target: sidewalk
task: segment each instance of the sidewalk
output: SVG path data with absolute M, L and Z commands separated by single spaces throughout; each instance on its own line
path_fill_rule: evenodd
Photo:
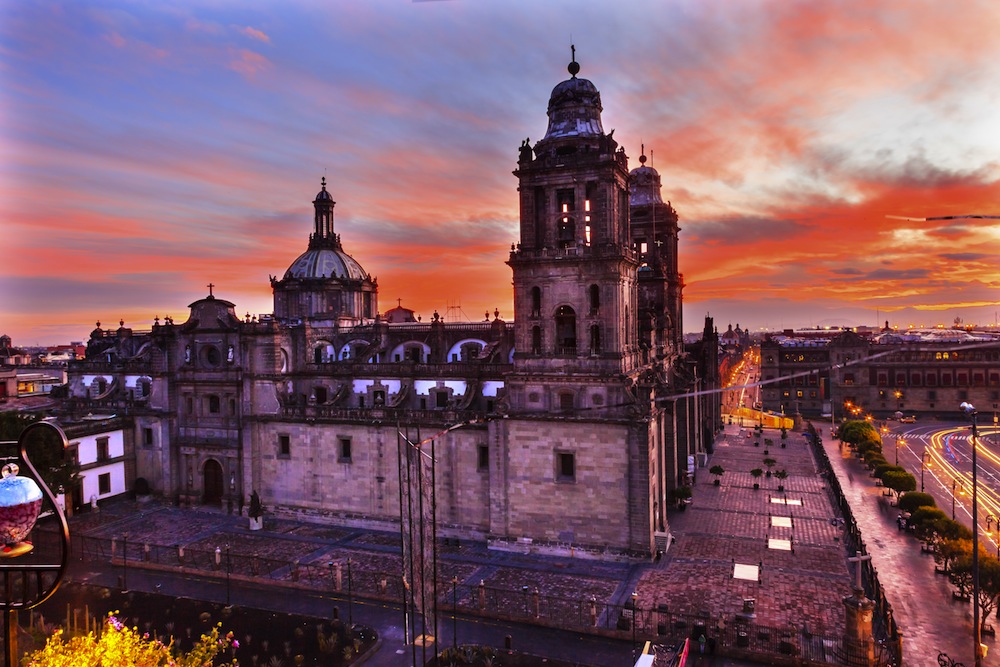
M 897 530 L 895 512 L 887 514 L 880 510 L 879 500 L 883 488 L 876 487 L 867 470 L 850 453 L 849 448 L 841 448 L 828 434 L 823 442 L 864 539 L 903 637 L 903 654 L 905 663 L 911 665 L 935 664 L 938 653 L 944 652 L 957 661 L 973 666 L 972 612 L 970 603 L 954 601 L 952 595 L 953 589 L 946 576 L 934 573 L 934 561 L 931 555 L 921 553 L 920 544 L 913 536 Z M 1000 664 L 1000 654 L 993 638 L 985 637 L 983 641 L 991 648 L 985 664 Z

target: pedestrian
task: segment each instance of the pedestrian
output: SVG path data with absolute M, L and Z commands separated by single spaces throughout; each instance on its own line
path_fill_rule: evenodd
M 706 646 L 707 640 L 705 635 L 701 634 L 698 640 L 699 646 L 699 652 L 704 655 Z
M 850 483 L 853 484 L 854 479 L 853 478 L 853 474 L 850 472 L 848 472 L 848 476 L 847 474 Z

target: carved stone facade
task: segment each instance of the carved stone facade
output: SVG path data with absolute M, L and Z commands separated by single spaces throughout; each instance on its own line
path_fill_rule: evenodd
M 600 95 L 573 62 L 570 77 L 552 91 L 547 135 L 536 144 L 522 143 L 516 173 L 520 195 L 520 243 L 511 248 L 515 318 L 506 323 L 497 311 L 480 323 L 447 323 L 436 314 L 426 323 L 401 306 L 379 314 L 376 283 L 344 249 L 334 229 L 333 202 L 324 184 L 314 201 L 314 229 L 307 249 L 280 279 L 273 277 L 274 315 L 238 317 L 233 304 L 212 294 L 191 304 L 187 322 L 157 321 L 149 332 L 94 330 L 85 360 L 71 365 L 70 406 L 116 405 L 134 418 L 137 473 L 156 491 L 188 503 L 224 504 L 239 512 L 253 489 L 272 512 L 353 525 L 396 529 L 400 518 L 400 451 L 418 442 L 425 454 L 434 446 L 438 536 L 487 540 L 492 547 L 648 557 L 670 542 L 666 511 L 673 489 L 686 481 L 690 462 L 708 447 L 720 423 L 717 394 L 695 393 L 718 387 L 718 340 L 709 321 L 697 357 L 683 350 L 680 325 L 683 280 L 677 269 L 677 214 L 659 196 L 659 174 L 644 165 L 629 173 L 625 151 L 602 129 Z

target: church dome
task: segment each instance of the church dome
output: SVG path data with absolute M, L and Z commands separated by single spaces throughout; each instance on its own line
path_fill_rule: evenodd
M 599 137 L 604 134 L 601 121 L 602 106 L 599 92 L 591 81 L 575 77 L 580 68 L 574 59 L 568 67 L 571 78 L 556 85 L 551 94 L 548 107 L 549 124 L 544 140 L 572 137 Z
M 633 206 L 638 206 L 664 203 L 660 193 L 661 179 L 657 171 L 653 168 L 645 165 L 646 155 L 641 155 L 639 159 L 642 166 L 630 171 L 630 192 L 629 203 Z
M 355 259 L 339 248 L 319 247 L 311 247 L 292 263 L 284 275 L 284 279 L 315 279 L 332 278 L 352 280 L 363 280 L 367 278 L 368 274 Z

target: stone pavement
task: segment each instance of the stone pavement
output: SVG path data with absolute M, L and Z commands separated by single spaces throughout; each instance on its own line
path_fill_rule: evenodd
M 666 603 L 670 610 L 729 622 L 743 610 L 743 598 L 755 598 L 756 623 L 800 632 L 804 625 L 814 634 L 839 637 L 844 633 L 845 611 L 840 599 L 851 594 L 851 579 L 841 538 L 843 529 L 830 520 L 839 517 L 804 435 L 790 431 L 784 448 L 778 431 L 765 428 L 764 437 L 774 441 L 769 448 L 762 437 L 759 447 L 751 429 L 728 425 L 719 438 L 708 466 L 697 471 L 692 502 L 686 511 L 671 514 L 670 523 L 676 542 L 657 566 L 645 571 L 637 584 L 638 599 Z M 755 468 L 767 469 L 763 459 L 774 458 L 773 471 L 784 470 L 789 474 L 783 481 L 774 476 L 755 478 L 749 472 Z M 758 567 L 758 582 L 734 577 L 734 564 Z M 725 470 L 717 487 L 707 468 L 720 464 Z
M 883 489 L 875 485 L 868 472 L 846 447 L 841 448 L 839 442 L 829 437 L 829 426 L 822 429 L 828 433 L 823 442 L 861 532 L 903 637 L 903 656 L 906 665 L 935 665 L 938 652 L 945 652 L 953 659 L 969 666 L 973 665 L 972 611 L 970 603 L 955 601 L 947 577 L 934 573 L 934 561 L 931 555 L 921 553 L 919 542 L 913 536 L 898 530 L 894 510 L 886 513 L 880 500 Z M 993 638 L 983 637 L 989 653 L 983 665 L 1000 665 L 1000 649 Z
M 594 597 L 609 604 L 624 604 L 635 590 L 640 610 L 667 609 L 671 614 L 705 618 L 708 624 L 729 623 L 742 611 L 744 598 L 755 598 L 756 623 L 796 634 L 806 630 L 817 636 L 840 637 L 844 631 L 844 608 L 840 599 L 850 594 L 852 577 L 847 565 L 838 513 L 803 434 L 790 432 L 784 448 L 778 431 L 766 430 L 764 436 L 773 440 L 767 455 L 776 460 L 773 471 L 786 470 L 788 478 L 760 477 L 757 490 L 749 470 L 764 467 L 764 442 L 755 448 L 751 430 L 729 425 L 720 436 L 708 466 L 721 465 L 726 470 L 718 487 L 706 468 L 698 469 L 692 504 L 684 511 L 672 511 L 668 517 L 675 542 L 659 563 L 604 562 L 574 558 L 547 558 L 489 551 L 484 544 L 465 541 L 441 548 L 441 578 L 456 577 L 467 592 L 481 580 L 492 588 L 511 590 L 511 604 L 522 605 L 522 587 L 539 588 L 540 595 L 585 600 Z M 99 512 L 81 514 L 71 520 L 71 534 L 96 540 L 116 538 L 120 551 L 122 534 L 128 533 L 130 571 L 141 566 L 143 544 L 151 542 L 153 553 L 173 554 L 181 544 L 189 554 L 211 554 L 217 546 L 229 545 L 235 554 L 255 554 L 259 559 L 302 563 L 302 572 L 293 573 L 291 567 L 278 568 L 262 581 L 249 571 L 233 571 L 234 586 L 264 585 L 330 592 L 329 562 L 354 562 L 355 596 L 365 596 L 357 584 L 368 572 L 399 572 L 398 535 L 285 520 L 268 515 L 264 532 L 249 532 L 245 518 L 203 508 L 189 509 L 120 500 L 105 504 Z M 738 660 L 696 655 L 693 664 L 717 667 L 746 664 Z M 736 564 L 759 568 L 759 581 L 733 577 Z M 655 629 L 649 624 L 640 627 L 640 640 L 644 633 Z M 920 638 L 920 632 L 909 632 L 906 641 Z M 909 623 L 896 614 L 905 632 Z M 895 582 L 883 581 L 891 592 Z

